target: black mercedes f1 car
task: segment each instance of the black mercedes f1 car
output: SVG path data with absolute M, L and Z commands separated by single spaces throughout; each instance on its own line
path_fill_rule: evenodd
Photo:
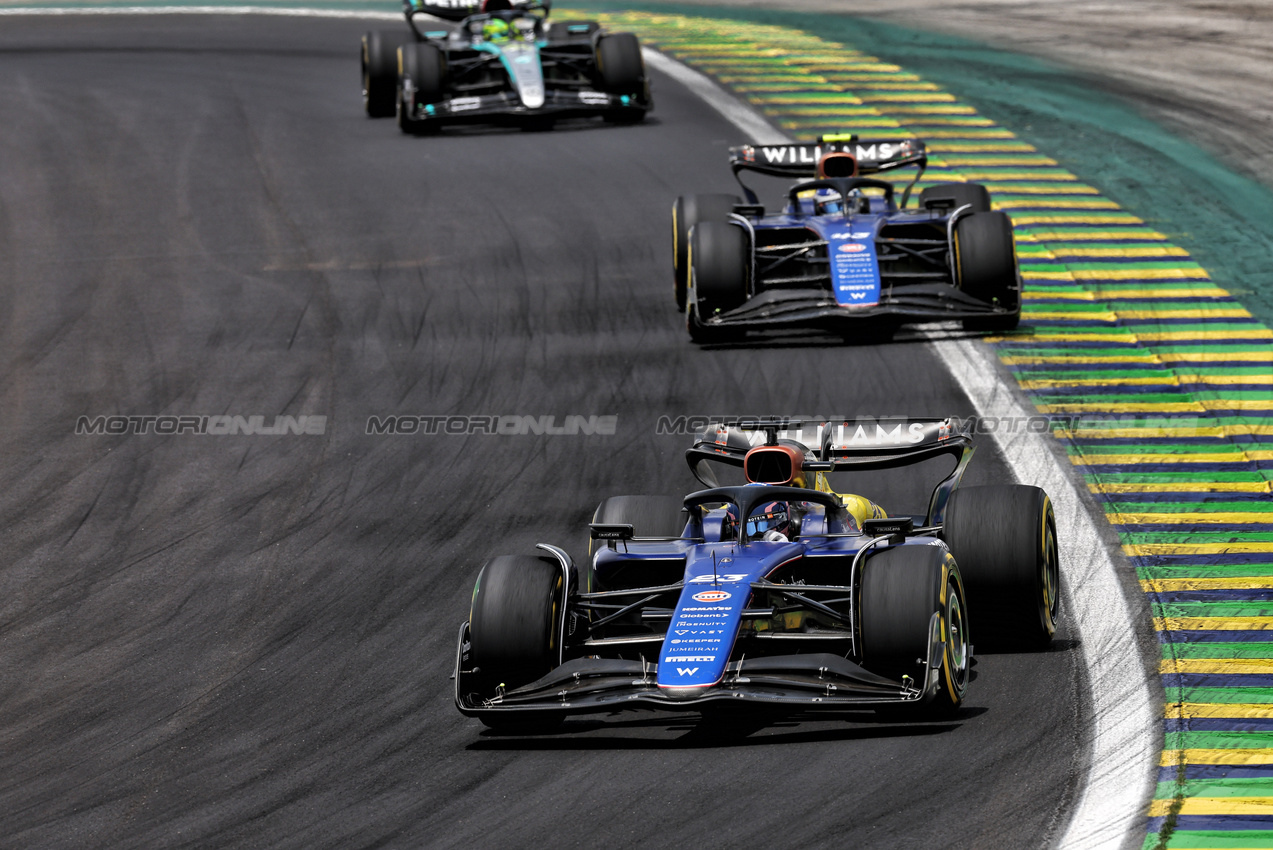
M 632 33 L 609 33 L 592 21 L 547 22 L 550 0 L 513 3 L 508 0 L 485 0 L 480 6 L 404 0 L 408 32 L 371 31 L 362 37 L 361 60 L 364 106 L 369 117 L 397 116 L 399 127 L 406 133 L 424 133 L 449 124 L 511 122 L 527 127 L 547 128 L 558 118 L 600 116 L 614 123 L 639 123 L 653 106 L 639 41 Z M 416 17 L 424 14 L 459 23 L 452 29 L 422 29 Z

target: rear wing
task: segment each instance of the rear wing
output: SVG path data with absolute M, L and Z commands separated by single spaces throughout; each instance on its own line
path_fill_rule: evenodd
M 755 446 L 787 444 L 796 446 L 813 455 L 800 466 L 805 472 L 862 471 L 904 467 L 947 454 L 956 459 L 955 468 L 933 489 L 928 515 L 930 525 L 940 523 L 949 495 L 957 485 L 973 455 L 972 436 L 966 425 L 954 418 L 887 418 L 854 417 L 834 420 L 757 419 L 712 425 L 696 436 L 694 444 L 686 452 L 686 459 L 696 479 L 709 486 L 716 486 L 710 462 L 742 467 L 748 451 Z
M 747 145 L 729 148 L 730 168 L 752 204 L 758 203 L 755 193 L 742 181 L 741 172 L 748 171 L 762 174 L 796 179 L 818 177 L 818 164 L 830 154 L 847 155 L 856 161 L 856 176 L 871 175 L 911 166 L 919 169 L 905 191 L 904 198 L 908 198 L 911 190 L 923 174 L 928 162 L 925 143 L 919 139 L 860 139 L 856 134 L 833 134 L 820 136 L 817 142 L 774 145 Z
M 414 28 L 413 15 L 422 14 L 443 20 L 458 22 L 483 12 L 483 0 L 403 0 L 403 13 Z M 551 0 L 511 0 L 509 12 L 521 9 L 542 9 L 546 14 L 551 8 Z

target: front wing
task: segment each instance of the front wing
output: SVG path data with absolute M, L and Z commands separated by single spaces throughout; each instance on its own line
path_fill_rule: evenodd
M 474 694 L 468 685 L 475 671 L 465 669 L 468 622 L 460 628 L 454 677 L 456 706 L 463 715 L 474 717 L 497 714 L 578 714 L 636 708 L 682 711 L 724 701 L 815 710 L 843 710 L 925 702 L 937 692 L 943 653 L 939 615 L 935 613 L 930 625 L 930 654 L 918 681 L 907 678 L 899 682 L 875 674 L 842 657 L 827 653 L 761 656 L 730 663 L 722 683 L 706 688 L 660 688 L 656 682 L 657 664 L 639 661 L 601 658 L 580 658 L 566 661 L 541 679 L 507 692 L 485 695 Z
M 841 305 L 829 291 L 805 289 L 770 290 L 753 297 L 737 308 L 700 320 L 706 327 L 773 329 L 793 327 L 850 325 L 868 320 L 890 317 L 906 323 L 927 322 L 1010 315 L 1011 311 L 977 300 L 948 284 L 935 283 L 911 285 L 882 294 L 879 304 L 859 307 Z
M 647 105 L 630 96 L 617 95 L 589 90 L 550 90 L 546 92 L 543 106 L 532 109 L 525 107 L 515 92 L 507 91 L 489 95 L 449 98 L 435 104 L 428 104 L 417 108 L 414 115 L 410 116 L 413 120 L 441 120 L 451 123 L 474 121 L 488 121 L 498 116 L 525 117 L 548 115 L 558 116 L 571 115 L 582 117 L 602 114 L 621 109 L 649 109 Z

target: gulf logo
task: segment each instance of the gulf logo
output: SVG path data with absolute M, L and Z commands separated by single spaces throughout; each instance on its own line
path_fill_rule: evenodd
M 692 596 L 693 600 L 701 602 L 717 602 L 727 600 L 733 595 L 723 590 L 710 590 L 697 593 Z
M 867 246 L 861 243 L 848 243 L 841 245 L 838 249 L 839 251 L 849 253 L 855 253 L 867 250 Z

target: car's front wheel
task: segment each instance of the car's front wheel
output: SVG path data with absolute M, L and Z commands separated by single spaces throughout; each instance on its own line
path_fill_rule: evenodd
M 627 96 L 632 105 L 618 107 L 607 112 L 604 118 L 612 123 L 633 124 L 644 121 L 646 109 L 636 105 L 645 90 L 645 68 L 638 39 L 633 33 L 615 33 L 598 38 L 595 45 L 595 59 L 602 90 L 612 94 Z
M 700 221 L 691 231 L 687 262 L 692 297 L 687 300 L 687 327 L 694 342 L 706 343 L 723 341 L 738 335 L 735 330 L 707 325 L 706 320 L 743 304 L 746 300 L 750 261 L 746 235 L 741 227 L 718 221 Z
M 395 113 L 394 101 L 397 76 L 397 50 L 411 39 L 409 34 L 400 32 L 372 31 L 363 34 L 361 46 L 361 73 L 364 108 L 368 116 L 373 118 L 392 117 Z
M 396 90 L 397 100 L 396 108 L 398 125 L 404 133 L 419 134 L 436 126 L 434 122 L 418 117 L 421 110 L 428 105 L 439 102 L 443 98 L 446 69 L 445 54 L 433 44 L 421 43 L 412 43 L 401 46 L 398 52 L 398 70 Z
M 735 205 L 742 204 L 741 198 L 732 194 L 716 193 L 681 196 L 674 203 L 672 216 L 673 232 L 673 258 L 675 282 L 675 299 L 679 311 L 685 312 L 688 286 L 688 274 L 689 234 L 696 224 L 705 221 L 728 221 Z
M 933 716 L 945 716 L 954 713 L 964 701 L 969 681 L 971 661 L 967 603 L 959 570 L 949 552 L 941 546 L 898 546 L 868 557 L 863 568 L 860 612 L 863 664 L 873 672 L 894 678 L 910 677 L 916 687 L 921 687 L 934 639 L 933 622 L 937 615 L 937 638 L 943 642 L 939 688 L 926 703 L 903 707 Z
M 474 587 L 470 617 L 470 663 L 476 669 L 475 678 L 480 692 L 487 697 L 499 690 L 512 690 L 546 675 L 557 664 L 564 602 L 563 576 L 560 566 L 551 560 L 528 556 L 500 556 L 490 560 L 482 567 Z
M 968 214 L 957 218 L 954 229 L 954 242 L 956 283 L 962 291 L 976 299 L 1008 311 L 1001 314 L 963 320 L 964 326 L 971 330 L 998 331 L 1012 330 L 1018 325 L 1021 313 L 1020 285 L 1012 223 L 1005 213 L 994 211 Z

